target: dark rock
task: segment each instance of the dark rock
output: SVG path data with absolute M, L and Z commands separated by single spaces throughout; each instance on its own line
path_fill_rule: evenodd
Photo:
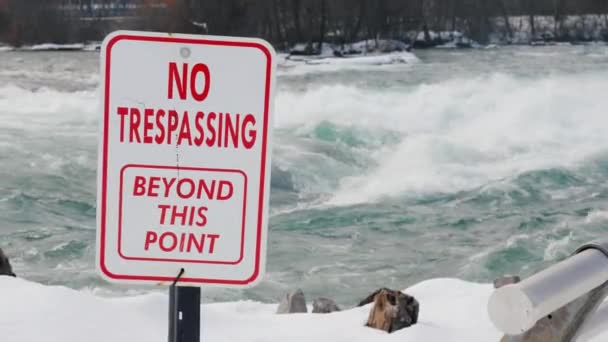
M 4 253 L 0 247 L 0 275 L 6 275 L 16 277 L 12 269 L 9 259 Z
M 511 284 L 519 283 L 521 280 L 519 276 L 515 275 L 504 275 L 494 280 L 494 288 L 497 289 L 504 286 Z
M 298 313 L 306 313 L 307 311 L 306 302 L 304 294 L 302 290 L 298 288 L 298 290 L 291 292 L 287 293 L 283 298 L 280 303 L 277 310 L 277 314 Z
M 313 308 L 312 313 L 329 313 L 333 312 L 340 311 L 340 309 L 336 303 L 333 300 L 325 298 L 317 298 L 313 300 Z
M 381 290 L 385 290 L 387 288 L 382 288 L 378 290 L 377 290 L 371 294 L 361 301 L 359 303 L 357 306 L 358 307 L 364 306 L 373 302 L 374 302 L 375 298 L 375 297 Z
M 359 306 L 365 305 L 372 302 L 374 303 L 370 311 L 367 324 L 368 327 L 384 330 L 390 333 L 410 326 L 417 323 L 419 311 L 419 303 L 415 298 L 399 291 L 382 288 L 373 293 L 361 302 Z

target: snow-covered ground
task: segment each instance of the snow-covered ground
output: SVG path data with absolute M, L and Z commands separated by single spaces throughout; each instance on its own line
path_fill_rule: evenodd
M 260 342 L 309 341 L 324 342 L 376 342 L 381 341 L 424 342 L 486 342 L 499 341 L 501 335 L 493 326 L 486 315 L 486 303 L 492 291 L 492 285 L 470 283 L 454 279 L 435 279 L 420 283 L 406 290 L 408 294 L 415 296 L 420 303 L 419 324 L 391 334 L 364 327 L 370 307 L 356 308 L 330 314 L 301 314 L 275 315 L 277 304 L 265 304 L 248 301 L 202 305 L 203 341 Z M 117 298 L 102 298 L 90 293 L 59 287 L 47 286 L 21 279 L 0 276 L 0 339 L 5 342 L 59 341 L 64 342 L 79 341 L 98 342 L 167 341 L 167 296 L 162 293 L 153 293 L 141 296 Z M 602 323 L 608 322 L 608 309 L 605 305 L 588 326 L 587 331 L 577 342 L 599 342 L 608 340 L 608 332 L 602 332 Z

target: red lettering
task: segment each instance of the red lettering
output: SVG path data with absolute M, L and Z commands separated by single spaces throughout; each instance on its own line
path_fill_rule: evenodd
M 167 252 L 174 250 L 177 244 L 177 237 L 174 233 L 170 232 L 166 232 L 161 235 L 161 236 L 159 240 L 159 246 L 162 251 Z M 168 236 L 170 241 L 171 240 L 168 245 L 166 243 Z
M 198 134 L 198 135 L 194 140 L 194 144 L 197 146 L 201 146 L 204 140 L 204 132 L 202 124 L 202 122 L 204 119 L 204 113 L 200 111 L 196 113 L 195 120 L 195 129 Z
M 172 206 L 168 205 L 164 205 L 160 204 L 159 203 L 158 208 L 161 209 L 161 213 L 160 224 L 165 224 L 165 221 L 167 210 L 168 209 Z
M 181 233 L 180 236 L 180 244 L 179 251 L 182 252 L 184 251 L 185 235 L 186 235 L 185 233 Z
M 155 141 L 157 144 L 161 144 L 165 138 L 165 130 L 164 125 L 162 120 L 161 120 L 165 115 L 166 114 L 164 110 L 161 109 L 157 111 L 156 118 L 156 124 L 158 128 L 159 132 L 155 137 Z
M 215 240 L 219 238 L 220 236 L 217 234 L 207 234 L 207 237 L 211 239 L 209 250 L 209 254 L 213 254 L 215 245 Z
M 189 178 L 179 179 L 177 186 L 177 193 L 179 197 L 183 199 L 187 199 L 191 197 L 193 194 L 195 190 L 195 186 L 194 182 L 190 179 Z M 184 192 L 183 190 L 183 186 L 186 182 L 190 187 L 189 192 Z
M 156 242 L 162 252 L 172 252 L 177 249 L 180 252 L 191 252 L 196 251 L 199 253 L 204 253 L 206 239 L 208 243 L 208 253 L 213 254 L 215 250 L 216 241 L 220 238 L 220 234 L 202 234 L 198 235 L 193 233 L 179 233 L 179 237 L 176 233 L 169 231 L 163 233 L 159 236 L 157 232 L 153 231 L 147 231 L 145 239 L 144 248 L 147 252 Z
M 158 237 L 156 233 L 152 231 L 147 231 L 146 234 L 145 244 L 145 248 L 143 249 L 147 250 L 149 249 L 149 245 L 152 243 L 156 242 Z
M 133 196 L 140 196 L 144 195 L 146 191 L 145 188 L 146 178 L 142 176 L 136 176 L 135 178 L 133 192 Z
M 172 136 L 173 133 L 177 130 L 179 122 L 179 118 L 178 113 L 174 110 L 170 110 L 168 116 L 169 116 L 168 131 L 168 144 L 171 144 Z
M 164 197 L 169 197 L 169 193 L 171 188 L 173 184 L 176 180 L 175 178 L 170 178 L 168 182 L 167 183 L 167 178 L 163 177 L 163 183 L 165 187 Z
M 208 208 L 203 206 L 198 208 L 198 214 L 200 221 L 197 221 L 195 224 L 199 227 L 203 227 L 206 225 L 207 221 L 206 215 L 205 213 L 207 212 Z
M 219 187 L 216 199 L 219 200 L 226 200 L 231 198 L 233 194 L 233 185 L 230 181 L 220 180 L 219 185 Z M 226 191 L 228 192 L 224 193 L 224 189 L 228 190 Z
M 170 144 L 224 148 L 230 147 L 237 149 L 242 146 L 249 150 L 254 147 L 257 139 L 256 120 L 255 116 L 250 113 L 245 115 L 217 112 L 205 113 L 201 111 L 189 115 L 188 111 L 167 110 L 148 108 L 141 109 L 134 107 L 117 107 L 116 113 L 120 118 L 120 142 L 125 142 L 128 130 L 130 143 L 157 144 Z M 194 115 L 191 122 L 191 115 Z
M 154 125 L 152 121 L 152 118 L 154 114 L 154 110 L 146 108 L 144 112 L 144 134 L 143 142 L 146 144 L 150 144 L 154 141 L 153 140 L 152 136 L 150 134 L 150 130 L 154 129 Z
M 185 225 L 188 208 L 187 206 L 183 207 L 183 211 L 178 211 L 178 207 L 179 206 L 175 205 L 172 208 L 171 219 L 171 223 L 173 226 L 178 218 L 181 220 L 181 226 Z
M 223 118 L 224 117 L 223 113 L 218 113 L 219 119 L 218 128 L 217 132 L 218 136 L 216 141 L 217 143 L 217 147 L 222 147 L 222 136 Z
M 256 138 L 256 131 L 254 128 L 246 129 L 249 124 L 254 127 L 256 123 L 255 117 L 251 114 L 247 114 L 243 120 L 241 132 L 242 137 L 243 145 L 246 149 L 250 149 L 254 146 Z
M 158 193 L 153 192 L 153 190 L 155 190 L 159 188 L 161 186 L 157 183 L 162 179 L 159 177 L 150 177 L 150 180 L 148 190 L 148 194 L 146 194 L 150 197 L 158 197 Z
M 117 110 L 117 114 L 120 115 L 121 119 L 120 128 L 120 141 L 123 142 L 124 142 L 124 131 L 125 121 L 125 117 L 128 113 L 128 108 L 126 107 L 118 107 Z
M 182 67 L 182 75 L 180 75 L 176 62 L 170 62 L 169 65 L 168 93 L 168 98 L 173 100 L 173 85 L 175 82 L 180 99 L 185 100 L 187 93 L 187 80 L 188 64 L 184 63 Z
M 208 96 L 210 85 L 210 75 L 208 67 L 205 64 L 199 63 L 193 67 L 190 77 L 191 77 L 190 82 L 191 94 L 193 98 L 199 102 L 202 102 Z M 204 77 L 204 86 L 202 92 L 197 92 L 196 87 L 196 82 L 198 73 L 203 73 Z
M 210 134 L 207 138 L 205 142 L 208 147 L 212 147 L 215 142 L 215 138 L 216 132 L 213 122 L 215 121 L 217 115 L 215 112 L 211 112 L 207 114 L 207 129 L 209 130 Z
M 229 147 L 228 143 L 230 138 L 232 141 L 232 145 L 234 148 L 238 148 L 238 133 L 240 117 L 239 115 L 236 115 L 236 122 L 233 126 L 233 123 L 231 117 L 229 113 L 226 113 L 225 122 L 224 147 Z
M 212 199 L 213 197 L 216 181 L 214 180 L 211 181 L 211 188 L 207 187 L 207 183 L 203 178 L 199 180 L 197 196 L 198 199 L 202 198 L 202 191 L 204 190 L 205 193 L 208 199 Z
M 204 244 L 205 236 L 204 234 L 201 234 L 200 239 L 200 245 L 198 242 L 194 234 L 190 234 L 188 240 L 188 245 L 187 249 L 189 253 L 192 249 L 193 244 L 194 246 L 199 253 L 203 253 Z
M 136 108 L 131 108 L 130 111 L 130 142 L 134 142 L 134 136 L 136 139 L 137 143 L 140 143 L 140 138 L 138 130 L 141 119 L 140 116 L 140 111 Z
M 187 140 L 189 145 L 192 145 L 188 115 L 186 110 L 182 119 L 182 123 L 178 139 L 177 144 L 182 144 L 182 140 L 186 139 Z

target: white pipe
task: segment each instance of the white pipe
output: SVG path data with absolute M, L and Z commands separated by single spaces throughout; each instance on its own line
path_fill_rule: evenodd
M 538 320 L 580 297 L 608 281 L 608 257 L 596 249 L 587 249 L 526 279 L 519 283 L 505 286 L 498 289 L 491 295 L 488 305 L 488 311 L 491 320 L 498 329 L 506 334 L 513 335 L 521 334 L 532 328 Z

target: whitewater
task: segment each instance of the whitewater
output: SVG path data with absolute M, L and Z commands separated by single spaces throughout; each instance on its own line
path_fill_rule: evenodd
M 474 50 L 416 51 L 414 56 L 395 61 L 385 57 L 365 63 L 281 63 L 279 67 L 272 169 L 267 276 L 259 287 L 241 290 L 203 288 L 204 337 L 208 340 L 252 341 L 307 340 L 493 341 L 501 336 L 488 321 L 485 305 L 493 287 L 487 284 L 502 273 L 529 275 L 570 255 L 580 244 L 605 235 L 608 218 L 608 138 L 607 134 L 608 46 L 599 44 L 574 46 L 512 47 Z M 99 108 L 97 52 L 36 52 L 0 51 L 0 245 L 11 258 L 15 272 L 23 279 L 0 278 L 0 329 L 10 341 L 59 340 L 121 341 L 166 339 L 166 296 L 164 288 L 118 286 L 101 281 L 94 268 L 97 143 Z M 362 327 L 369 308 L 356 308 L 325 316 L 310 315 L 275 316 L 276 303 L 287 290 L 302 287 L 309 301 L 318 296 L 331 297 L 347 310 L 379 286 L 404 289 L 420 301 L 421 316 L 419 325 L 391 335 Z M 599 327 L 608 314 L 601 310 L 583 341 L 606 340 Z

